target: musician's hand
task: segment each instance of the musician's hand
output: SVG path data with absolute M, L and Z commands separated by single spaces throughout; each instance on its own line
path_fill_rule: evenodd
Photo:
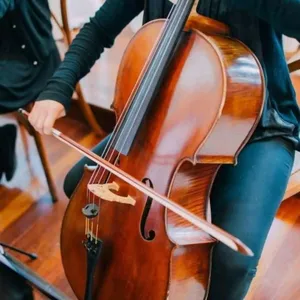
M 40 133 L 42 134 L 46 134 L 50 135 L 51 134 L 51 130 L 54 125 L 55 121 L 59 118 L 63 117 L 66 113 L 63 105 L 56 101 L 50 100 L 42 100 L 44 101 L 39 101 L 35 102 L 34 106 L 28 117 L 28 119 L 31 124 L 34 128 L 36 130 Z

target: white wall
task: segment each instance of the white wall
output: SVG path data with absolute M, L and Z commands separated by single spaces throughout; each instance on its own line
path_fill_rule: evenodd
M 77 28 L 82 25 L 87 21 L 88 21 L 89 17 L 93 16 L 95 13 L 103 3 L 103 0 L 67 0 L 68 13 L 69 21 L 71 28 L 77 27 Z M 60 22 L 61 21 L 60 4 L 60 0 L 49 0 L 49 4 L 51 9 L 54 13 Z
M 299 42 L 295 39 L 293 39 L 285 36 L 284 35 L 283 40 L 285 51 L 292 53 L 290 52 L 294 52 L 298 49 L 299 45 Z
M 106 0 L 67 0 L 68 5 L 68 9 L 69 23 L 72 28 L 77 28 L 83 25 L 89 18 L 95 14 L 95 13 L 101 6 Z M 284 36 L 283 40 L 285 52 L 292 53 L 297 50 L 299 46 L 299 42 L 297 40 Z M 61 20 L 60 7 L 60 0 L 49 0 L 49 2 L 51 9 L 57 17 L 60 22 Z M 133 20 L 129 25 L 132 31 L 135 32 L 141 27 L 142 23 L 143 14 L 141 13 L 138 17 Z M 61 34 L 54 24 L 54 35 L 56 38 L 60 38 Z M 174 3 L 176 3 L 176 0 L 170 0 Z M 296 58 L 300 58 L 298 54 Z M 291 58 L 295 60 L 295 57 Z
M 69 23 L 71 28 L 77 28 L 81 26 L 88 21 L 90 17 L 94 15 L 97 10 L 101 7 L 105 0 L 67 0 L 68 10 Z M 60 22 L 61 21 L 60 8 L 60 0 L 49 0 L 49 4 L 51 9 L 54 13 Z M 143 12 L 138 17 L 133 20 L 130 25 L 131 29 L 135 32 L 142 26 Z

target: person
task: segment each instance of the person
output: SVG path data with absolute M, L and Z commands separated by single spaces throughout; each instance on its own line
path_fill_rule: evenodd
M 10 113 L 34 101 L 45 86 L 48 79 L 51 77 L 61 61 L 60 56 L 53 37 L 50 11 L 47 0 L 30 1 L 10 0 L 0 1 L 0 110 L 0 114 Z M 15 124 L 6 124 L 0 127 L 0 181 L 5 176 L 7 181 L 12 180 L 16 170 L 16 155 L 15 151 L 17 134 L 17 130 Z M 1 299 L 7 299 L 11 300 L 18 299 L 33 299 L 33 293 L 32 289 L 22 277 L 5 266 L 0 263 L 0 283 Z
M 47 80 L 51 77 L 61 61 L 52 33 L 51 15 L 47 0 L 42 0 L 38 3 L 34 1 L 7 0 L 0 3 L 0 110 L 0 114 L 4 114 L 12 112 L 33 102 L 46 85 Z M 7 181 L 12 180 L 16 170 L 16 157 L 15 150 L 17 131 L 15 124 L 6 124 L 0 128 L 0 136 L 1 142 L 0 151 L 1 155 L 0 160 L 0 181 L 5 176 Z
M 213 248 L 212 260 L 211 281 L 207 299 L 212 300 L 224 299 L 231 300 L 239 300 L 244 299 L 255 276 L 260 257 L 270 228 L 286 189 L 294 161 L 295 151 L 299 151 L 299 111 L 284 54 L 282 43 L 282 34 L 300 39 L 300 2 L 296 0 L 285 1 L 275 0 L 200 0 L 197 9 L 198 13 L 226 23 L 230 27 L 232 36 L 246 44 L 257 56 L 263 68 L 266 79 L 266 100 L 262 115 L 256 130 L 240 154 L 237 166 L 227 165 L 222 166 L 215 180 L 210 196 L 213 223 L 239 238 L 252 249 L 255 255 L 251 257 L 236 253 L 220 242 Z M 49 81 L 44 91 L 39 95 L 38 100 L 29 116 L 29 121 L 41 134 L 50 134 L 56 119 L 67 113 L 70 106 L 70 99 L 76 83 L 87 74 L 92 66 L 105 50 L 112 47 L 115 39 L 132 19 L 144 10 L 144 23 L 154 19 L 167 16 L 173 3 L 166 1 L 120 0 L 107 0 L 84 26 L 73 42 L 61 65 Z M 94 164 L 84 157 L 68 173 L 65 180 L 64 191 L 70 198 L 82 175 L 84 164 Z M 108 138 L 106 138 L 92 150 L 101 155 Z

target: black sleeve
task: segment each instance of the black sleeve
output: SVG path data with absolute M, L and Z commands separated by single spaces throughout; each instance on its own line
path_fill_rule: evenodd
M 43 100 L 48 99 L 57 101 L 64 105 L 67 112 L 71 102 L 71 98 L 77 82 L 87 74 L 103 52 L 105 48 L 111 48 L 117 35 L 143 10 L 143 0 L 106 0 L 103 5 L 90 20 L 89 22 L 85 24 L 73 41 L 63 61 L 51 79 L 49 80 L 45 89 L 39 96 L 37 100 Z
M 0 19 L 5 16 L 6 13 L 14 9 L 16 5 L 15 0 L 1 0 L 0 3 Z
M 247 11 L 248 13 L 252 13 L 258 17 L 269 23 L 275 30 L 281 33 L 293 38 L 300 39 L 300 0 L 230 0 L 232 9 L 238 9 Z

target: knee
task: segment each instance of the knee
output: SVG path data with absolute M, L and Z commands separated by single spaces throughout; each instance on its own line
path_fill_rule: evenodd
M 75 189 L 75 187 L 73 185 L 72 174 L 72 170 L 70 170 L 67 174 L 64 180 L 63 189 L 66 196 L 70 199 Z
M 257 269 L 258 262 L 258 258 L 254 256 L 252 257 L 241 254 L 234 251 L 230 249 L 226 246 L 222 244 L 215 245 L 215 248 L 213 254 L 213 262 L 212 266 L 215 271 L 219 273 L 226 274 L 230 274 L 234 277 L 239 278 L 243 278 L 251 280 L 255 277 Z
M 235 252 L 222 244 L 217 244 L 213 250 L 209 292 L 207 300 L 223 299 L 224 295 L 226 295 L 226 299 L 230 299 L 234 300 L 239 299 L 244 299 L 250 287 L 252 281 L 256 273 L 257 260 L 253 257 L 248 257 L 236 252 Z
M 75 165 L 67 174 L 64 180 L 63 189 L 66 196 L 70 199 L 72 195 L 80 181 L 83 174 L 83 168 L 79 168 L 79 166 Z
M 95 163 L 85 157 L 78 162 L 67 174 L 65 178 L 63 188 L 65 193 L 68 198 L 72 198 L 71 197 L 73 193 L 80 181 L 84 173 L 84 166 L 87 165 L 95 165 Z M 107 137 L 92 150 L 95 154 L 100 155 L 101 155 L 104 150 L 107 143 L 110 137 L 110 135 L 107 136 Z
M 75 190 L 77 186 L 80 182 L 84 173 L 84 166 L 89 163 L 88 162 L 86 158 L 85 158 L 81 160 L 67 173 L 64 180 L 63 189 L 64 191 L 66 196 L 70 199 Z

